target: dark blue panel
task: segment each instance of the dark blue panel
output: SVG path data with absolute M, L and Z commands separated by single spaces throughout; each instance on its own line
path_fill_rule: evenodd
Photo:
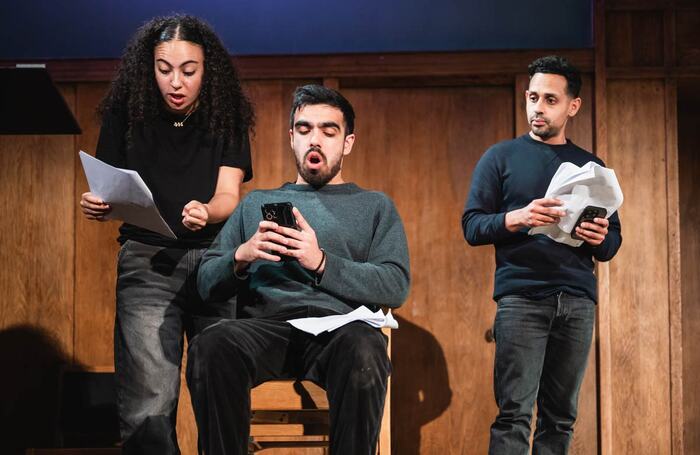
M 355 0 L 343 2 L 312 0 L 191 1 L 81 0 L 68 1 L 28 0 L 22 1 L 2 0 L 0 7 L 0 59 L 85 58 L 112 58 L 120 56 L 128 38 L 140 24 L 157 15 L 184 12 L 202 17 L 212 24 L 232 54 L 245 55 L 424 51 L 451 51 L 485 49 L 584 48 L 592 47 L 592 6 L 590 0 L 523 0 Z

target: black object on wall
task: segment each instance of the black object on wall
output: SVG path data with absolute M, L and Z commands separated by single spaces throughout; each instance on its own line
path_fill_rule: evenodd
M 0 134 L 80 134 L 81 130 L 69 107 L 53 83 L 46 69 L 41 65 L 22 67 L 0 68 Z

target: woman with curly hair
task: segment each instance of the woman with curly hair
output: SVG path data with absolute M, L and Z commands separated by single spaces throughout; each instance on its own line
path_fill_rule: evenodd
M 175 427 L 184 332 L 190 338 L 205 327 L 222 318 L 234 316 L 235 302 L 201 301 L 195 282 L 199 260 L 239 201 L 240 185 L 252 177 L 248 132 L 253 126 L 253 108 L 242 91 L 237 73 L 224 46 L 207 24 L 192 16 L 172 16 L 153 19 L 138 30 L 127 47 L 116 78 L 98 109 L 102 122 L 96 156 L 111 165 L 137 171 L 151 190 L 159 210 L 177 237 L 172 239 L 146 229 L 125 223 L 120 227 L 115 330 L 114 336 L 117 395 L 124 454 L 138 453 L 179 454 Z M 86 192 L 79 203 L 87 219 L 103 221 L 111 209 L 109 203 Z

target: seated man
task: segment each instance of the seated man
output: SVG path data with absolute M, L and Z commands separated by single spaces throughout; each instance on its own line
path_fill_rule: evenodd
M 197 287 L 204 298 L 237 295 L 239 319 L 223 321 L 202 332 L 190 346 L 187 374 L 198 427 L 201 450 L 208 455 L 247 453 L 250 419 L 250 388 L 269 380 L 282 378 L 309 379 L 326 389 L 330 407 L 330 453 L 356 455 L 375 453 L 390 369 L 385 335 L 363 322 L 350 323 L 334 331 L 314 336 L 291 327 L 287 319 L 348 313 L 362 304 L 374 310 L 377 306 L 400 307 L 409 290 L 409 261 L 405 232 L 395 206 L 384 193 L 363 190 L 353 183 L 344 183 L 341 173 L 343 158 L 350 153 L 354 142 L 354 110 L 339 92 L 317 85 L 308 85 L 295 90 L 289 132 L 298 172 L 297 180 L 274 190 L 253 191 L 241 202 L 201 261 Z M 262 219 L 262 204 L 291 202 L 298 230 Z

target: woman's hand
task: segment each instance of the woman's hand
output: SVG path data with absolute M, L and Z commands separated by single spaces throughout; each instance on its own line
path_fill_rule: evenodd
M 183 216 L 182 223 L 188 229 L 192 231 L 197 231 L 206 226 L 209 218 L 209 211 L 207 205 L 195 200 L 192 200 L 183 208 L 182 215 Z
M 87 219 L 90 220 L 105 221 L 105 216 L 111 212 L 112 208 L 100 198 L 88 192 L 82 194 L 80 204 L 81 209 Z

